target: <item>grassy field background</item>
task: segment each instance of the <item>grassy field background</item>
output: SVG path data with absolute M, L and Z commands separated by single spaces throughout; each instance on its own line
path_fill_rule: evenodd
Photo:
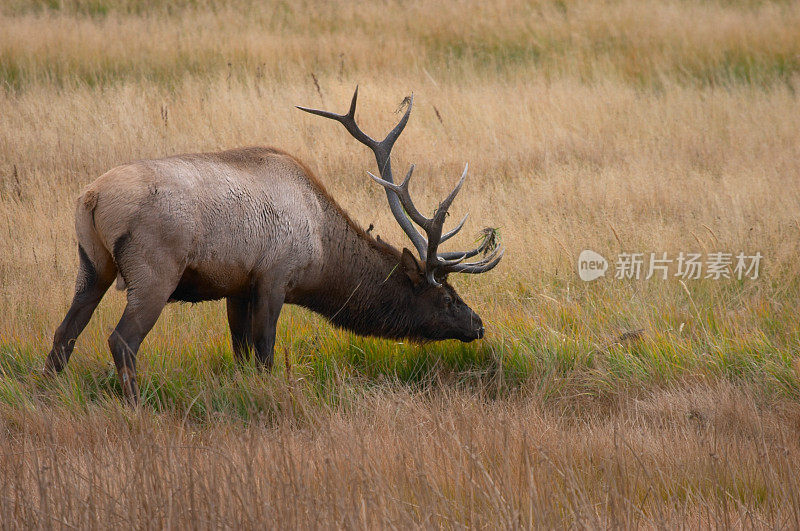
M 585 1 L 525 2 L 262 2 L 243 0 L 8 0 L 0 8 L 0 518 L 14 527 L 259 526 L 265 521 L 295 526 L 509 527 L 710 526 L 783 527 L 799 522 L 800 394 L 800 218 L 800 5 L 794 2 Z M 169 306 L 137 358 L 144 406 L 136 412 L 124 408 L 106 341 L 124 307 L 124 293 L 108 291 L 62 377 L 47 382 L 38 377 L 54 331 L 69 306 L 77 265 L 72 206 L 82 187 L 113 166 L 136 159 L 260 144 L 284 148 L 309 164 L 353 218 L 396 245 L 406 244 L 380 189 L 365 176 L 374 164 L 370 154 L 335 124 L 298 112 L 294 104 L 345 110 L 355 84 L 360 84 L 359 122 L 376 137 L 396 123 L 402 98 L 414 91 L 415 111 L 394 153 L 397 168 L 418 164 L 413 194 L 431 210 L 470 162 L 470 176 L 452 210 L 454 218 L 471 211 L 470 223 L 451 248 L 469 245 L 483 225 L 499 226 L 508 253 L 493 272 L 453 281 L 487 326 L 486 340 L 466 345 L 451 342 L 421 346 L 355 337 L 302 310 L 287 307 L 280 318 L 276 370 L 269 376 L 233 363 L 223 303 Z M 757 280 L 602 280 L 586 284 L 576 274 L 577 255 L 588 247 L 612 259 L 621 252 L 759 252 L 765 257 Z

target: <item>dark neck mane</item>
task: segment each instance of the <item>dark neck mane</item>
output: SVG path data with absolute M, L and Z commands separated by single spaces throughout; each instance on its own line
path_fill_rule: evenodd
M 373 237 L 356 224 L 329 194 L 308 169 L 303 166 L 322 203 L 330 207 L 326 209 L 325 230 L 330 241 L 337 243 L 326 248 L 320 279 L 316 286 L 300 294 L 294 302 L 322 314 L 336 325 L 361 335 L 395 338 L 416 338 L 418 325 L 413 310 L 413 286 L 400 265 L 401 253 L 389 244 Z

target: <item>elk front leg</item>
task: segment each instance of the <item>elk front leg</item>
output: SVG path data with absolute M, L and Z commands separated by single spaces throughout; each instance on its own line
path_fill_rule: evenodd
M 270 372 L 273 364 L 277 322 L 285 297 L 282 289 L 276 288 L 263 288 L 256 290 L 251 301 L 252 309 L 252 319 L 253 343 L 257 365 Z
M 253 349 L 252 316 L 249 298 L 228 297 L 227 300 L 227 313 L 231 336 L 234 355 L 237 362 L 241 363 L 247 361 L 249 355 L 249 351 Z

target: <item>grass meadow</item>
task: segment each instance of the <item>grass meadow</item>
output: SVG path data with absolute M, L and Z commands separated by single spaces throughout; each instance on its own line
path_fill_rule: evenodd
M 243 0 L 5 0 L 0 7 L 0 522 L 12 528 L 210 527 L 545 527 L 795 527 L 800 524 L 800 358 L 800 3 L 751 0 L 483 1 L 269 2 Z M 483 318 L 488 333 L 482 342 L 417 345 L 356 337 L 303 310 L 286 306 L 279 324 L 275 369 L 270 375 L 233 362 L 223 302 L 168 306 L 137 358 L 143 407 L 125 408 L 106 340 L 124 308 L 124 293 L 110 290 L 80 339 L 66 372 L 51 381 L 39 377 L 54 331 L 70 304 L 78 262 L 73 225 L 73 204 L 81 189 L 110 168 L 130 160 L 251 145 L 279 146 L 305 161 L 354 219 L 399 247 L 406 239 L 388 211 L 382 190 L 365 176 L 375 165 L 370 153 L 333 123 L 296 111 L 295 104 L 345 111 L 356 83 L 360 88 L 358 120 L 377 137 L 397 122 L 402 98 L 414 91 L 414 113 L 394 152 L 397 172 L 417 163 L 413 195 L 430 211 L 470 162 L 470 175 L 452 210 L 455 220 L 469 210 L 471 219 L 450 248 L 467 247 L 485 224 L 498 227 L 508 252 L 491 273 L 452 279 L 461 295 Z M 610 279 L 584 283 L 576 273 L 577 256 L 585 248 L 612 259 L 620 253 L 743 252 L 764 255 L 758 279 Z

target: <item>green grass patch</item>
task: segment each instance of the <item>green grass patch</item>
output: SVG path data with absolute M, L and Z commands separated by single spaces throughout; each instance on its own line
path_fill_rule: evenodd
M 291 330 L 283 328 L 272 374 L 261 373 L 252 362 L 240 366 L 234 359 L 225 337 L 202 346 L 178 349 L 145 343 L 138 362 L 140 388 L 145 406 L 199 422 L 220 416 L 239 420 L 276 419 L 299 414 L 298 401 L 346 407 L 349 398 L 385 388 L 406 388 L 414 392 L 448 388 L 476 390 L 489 399 L 506 397 L 511 393 L 532 391 L 546 400 L 577 396 L 609 397 L 623 390 L 655 388 L 695 375 L 746 384 L 769 396 L 799 396 L 800 388 L 793 364 L 794 354 L 771 343 L 764 333 L 728 338 L 708 322 L 704 327 L 715 335 L 648 334 L 632 342 L 602 346 L 584 336 L 544 329 L 527 320 L 504 323 L 489 340 L 466 344 L 451 341 L 418 345 L 358 337 L 322 326 L 314 335 L 293 335 Z M 36 407 L 37 402 L 58 403 L 80 412 L 118 398 L 122 392 L 109 354 L 102 350 L 88 352 L 79 347 L 64 374 L 48 380 L 39 376 L 46 350 L 28 345 L 0 345 L 0 402 L 16 407 Z M 284 362 L 288 352 L 290 373 Z M 563 330 L 572 331 L 569 322 Z

